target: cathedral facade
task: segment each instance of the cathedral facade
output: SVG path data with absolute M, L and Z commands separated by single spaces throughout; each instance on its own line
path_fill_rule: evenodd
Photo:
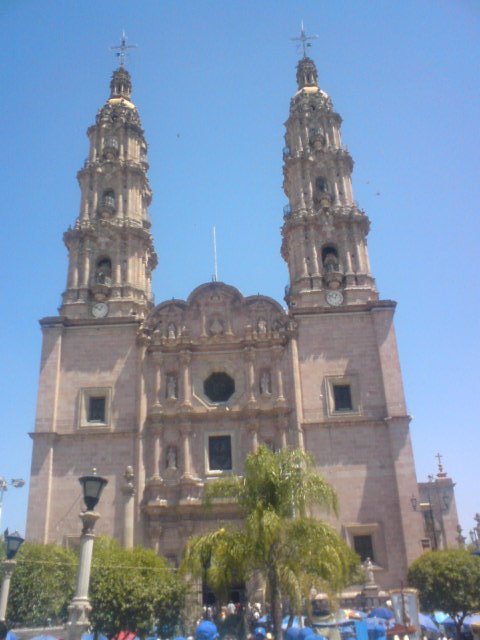
M 26 537 L 32 541 L 66 543 L 79 537 L 80 489 L 77 478 L 94 468 L 109 481 L 102 497 L 97 532 L 113 536 L 128 546 L 146 545 L 178 563 L 187 537 L 224 525 L 241 524 L 234 504 L 222 499 L 207 510 L 201 501 L 205 484 L 228 473 L 241 474 L 245 456 L 263 443 L 272 448 L 299 447 L 312 453 L 320 472 L 337 489 L 341 514 L 326 517 L 362 558 L 372 560 L 376 583 L 383 588 L 398 586 L 410 562 L 422 552 L 423 527 L 421 514 L 411 506 L 418 491 L 393 323 L 395 302 L 379 298 L 367 253 L 368 217 L 353 200 L 351 177 L 353 162 L 340 137 L 341 120 L 327 94 L 319 88 L 315 63 L 305 55 L 297 64 L 297 90 L 291 100 L 284 147 L 284 190 L 290 204 L 284 209 L 281 253 L 288 265 L 290 282 L 285 294 L 286 308 L 268 296 L 243 294 L 234 287 L 217 281 L 199 285 L 186 300 L 173 299 L 154 306 L 150 276 L 157 263 L 148 211 L 152 195 L 148 180 L 147 145 L 137 109 L 131 99 L 131 78 L 122 63 L 112 76 L 109 97 L 88 130 L 89 155 L 78 175 L 81 195 L 79 217 L 63 236 L 68 252 L 67 282 L 59 315 L 42 319 L 43 342 Z

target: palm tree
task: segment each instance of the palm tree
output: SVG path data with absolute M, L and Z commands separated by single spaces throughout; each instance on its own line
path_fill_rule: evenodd
M 205 491 L 205 500 L 208 505 L 220 497 L 234 499 L 244 517 L 244 527 L 240 530 L 222 528 L 212 533 L 192 538 L 187 544 L 182 565 L 191 575 L 205 579 L 218 595 L 223 596 L 234 582 L 246 581 L 259 571 L 266 582 L 275 637 L 280 638 L 282 615 L 282 597 L 287 596 L 295 613 L 301 613 L 302 603 L 312 587 L 337 591 L 347 583 L 358 563 L 358 558 L 332 527 L 309 515 L 314 507 L 337 513 L 337 498 L 333 489 L 316 470 L 312 456 L 304 451 L 284 449 L 274 453 L 266 447 L 262 446 L 246 458 L 244 475 L 218 479 L 208 484 Z

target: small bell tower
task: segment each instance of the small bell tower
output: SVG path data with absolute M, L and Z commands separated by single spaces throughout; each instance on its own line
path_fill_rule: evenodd
M 132 86 L 130 74 L 124 66 L 126 45 L 124 36 L 122 41 L 119 66 L 113 73 L 110 85 L 110 96 L 97 114 L 95 124 L 88 129 L 89 155 L 78 175 L 81 194 L 80 211 L 74 226 L 63 235 L 67 247 L 69 264 L 66 290 L 63 295 L 61 314 L 71 318 L 97 317 L 141 316 L 153 306 L 151 287 L 151 274 L 158 262 L 152 240 L 148 210 L 152 196 L 148 180 L 147 145 L 137 109 L 131 99 Z
M 289 202 L 284 211 L 282 255 L 288 264 L 290 280 L 286 293 L 286 300 L 290 308 L 325 307 L 366 303 L 378 299 L 375 283 L 371 274 L 366 240 L 370 224 L 368 216 L 354 203 L 351 179 L 353 160 L 341 141 L 340 133 L 341 117 L 334 111 L 331 99 L 318 85 L 318 75 L 314 61 L 306 55 L 306 41 L 310 40 L 302 28 L 301 37 L 304 54 L 297 66 L 297 91 L 291 100 L 289 117 L 286 123 L 284 158 L 284 190 Z

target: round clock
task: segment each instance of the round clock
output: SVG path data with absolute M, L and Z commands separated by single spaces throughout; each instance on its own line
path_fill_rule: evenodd
M 104 302 L 98 302 L 93 305 L 91 309 L 92 315 L 96 318 L 101 318 L 105 317 L 108 313 L 109 309 L 108 310 L 108 305 Z
M 338 306 L 342 304 L 344 299 L 343 294 L 339 291 L 335 290 L 331 290 L 326 293 L 326 300 L 329 305 L 334 306 Z

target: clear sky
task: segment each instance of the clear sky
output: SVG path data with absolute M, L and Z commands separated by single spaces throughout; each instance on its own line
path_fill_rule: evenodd
M 319 36 L 310 52 L 318 66 L 320 86 L 329 93 L 344 120 L 342 136 L 356 163 L 353 178 L 355 197 L 373 221 L 369 244 L 373 271 L 382 297 L 398 301 L 396 324 L 419 481 L 436 472 L 435 454 L 441 451 L 446 471 L 455 480 L 461 521 L 466 532 L 472 527 L 474 513 L 480 511 L 479 416 L 479 314 L 479 118 L 480 4 L 474 0 L 361 1 L 355 0 L 182 0 L 1 0 L 2 215 L 1 262 L 3 292 L 0 424 L 1 476 L 28 478 L 41 342 L 38 318 L 55 315 L 65 283 L 67 262 L 61 234 L 75 221 L 80 203 L 76 175 L 88 153 L 85 131 L 108 96 L 109 79 L 116 63 L 109 46 L 118 43 L 124 28 L 131 43 L 139 45 L 126 63 L 133 77 L 133 99 L 139 110 L 149 146 L 150 179 L 155 198 L 150 209 L 159 264 L 153 279 L 156 302 L 173 297 L 182 298 L 213 275 L 211 229 L 216 224 L 219 253 L 219 277 L 248 295 L 260 292 L 281 301 L 288 271 L 280 255 L 280 229 L 285 198 L 282 189 L 283 126 L 295 86 L 295 66 L 299 55 L 290 38 L 298 34 L 302 18 L 308 31 Z M 28 488 L 6 492 L 2 525 L 24 530 Z

